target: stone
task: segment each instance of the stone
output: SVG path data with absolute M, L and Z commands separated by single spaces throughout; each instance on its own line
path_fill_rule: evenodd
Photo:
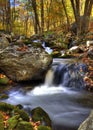
M 34 129 L 30 122 L 23 121 L 19 121 L 18 126 L 17 124 L 16 130 L 34 130 Z
M 15 115 L 17 116 L 14 116 L 8 119 L 8 123 L 9 125 L 8 129 L 11 130 L 9 129 L 14 129 L 17 125 L 19 121 L 20 116 L 19 115 Z
M 79 130 L 93 130 L 93 110 L 92 110 L 88 118 L 82 123 L 81 124 L 78 129 Z
M 44 126 L 40 125 L 39 127 L 38 125 L 38 130 L 52 130 L 50 127 L 46 126 Z
M 89 47 L 88 53 L 88 57 L 92 59 L 93 59 L 93 47 L 91 47 L 90 49 Z
M 48 112 L 45 112 L 41 107 L 37 107 L 35 108 L 31 111 L 32 119 L 34 122 L 40 121 L 42 125 L 49 126 L 51 127 L 51 120 L 47 113 Z
M 0 37 L 0 54 L 2 50 L 9 46 L 9 43 L 6 37 Z
M 0 84 L 5 85 L 6 85 L 10 82 L 9 81 L 8 77 L 4 76 L 1 78 L 0 76 Z
M 15 46 L 10 46 L 7 48 L 1 53 L 0 54 L 0 69 L 4 72 L 6 76 L 12 80 L 17 82 L 22 81 L 33 80 L 37 80 L 44 79 L 44 77 L 47 71 L 51 65 L 52 63 L 52 58 L 47 52 L 46 53 L 44 49 L 40 48 L 32 47 L 34 46 L 28 47 L 29 46 L 20 47 L 17 45 L 13 45 Z
M 92 46 L 93 46 L 93 41 L 86 41 L 86 45 L 87 47 Z

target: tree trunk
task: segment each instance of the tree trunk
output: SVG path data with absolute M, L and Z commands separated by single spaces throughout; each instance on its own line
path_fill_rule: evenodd
M 76 1 L 72 0 L 71 1 L 71 3 L 73 10 L 75 18 L 75 20 L 77 27 L 77 36 L 79 36 L 81 32 L 81 25 L 80 12 L 80 0 L 74 0 Z
M 88 30 L 90 18 L 91 13 L 93 4 L 93 0 L 86 0 L 85 5 L 83 18 L 82 23 L 82 33 L 84 33 L 88 32 Z
M 62 0 L 62 3 L 66 17 L 67 21 L 67 26 L 69 31 L 70 25 L 69 18 L 67 12 L 66 5 L 65 7 L 65 2 L 66 1 Z
M 41 31 L 43 34 L 44 28 L 44 1 L 42 0 L 40 1 L 41 5 Z
M 9 32 L 11 31 L 11 13 L 10 0 L 8 0 L 6 4 L 6 31 Z
M 93 0 L 87 0 L 85 1 L 84 14 L 82 18 L 80 15 L 80 0 L 71 0 L 71 3 L 73 10 L 75 18 L 76 26 L 77 24 L 77 35 L 80 36 L 82 34 L 86 33 L 88 30 L 90 17 L 92 9 L 93 1 Z
M 37 9 L 36 0 L 32 0 L 32 6 L 34 11 L 35 19 L 35 31 L 36 35 L 38 32 L 39 34 L 41 29 L 40 28 L 39 20 L 37 12 Z

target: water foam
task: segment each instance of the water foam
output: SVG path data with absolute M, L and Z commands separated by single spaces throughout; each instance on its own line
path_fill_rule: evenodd
M 56 86 L 52 86 L 50 87 L 45 84 L 40 86 L 35 87 L 32 91 L 28 92 L 27 95 L 39 95 L 37 96 L 44 95 L 48 95 L 55 94 L 69 91 L 67 89 L 67 88 L 61 86 L 57 86 L 56 88 Z

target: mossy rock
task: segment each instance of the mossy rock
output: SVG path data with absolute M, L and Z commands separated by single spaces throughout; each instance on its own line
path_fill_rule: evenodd
M 3 120 L 4 122 L 3 118 L 3 115 L 0 111 L 0 130 L 4 130 L 4 125 Z
M 6 94 L 2 94 L 1 96 L 0 94 L 0 99 L 8 99 L 10 97 Z
M 42 124 L 49 126 L 51 126 L 51 121 L 49 116 L 42 108 L 38 107 L 36 108 L 31 111 L 32 119 L 34 122 L 40 121 Z
M 47 126 L 43 126 L 42 125 L 38 126 L 38 129 L 36 130 L 53 130 L 49 127 Z
M 20 121 L 17 126 L 16 129 L 17 130 L 34 130 L 34 129 L 30 122 L 22 121 Z
M 20 115 L 21 118 L 25 121 L 29 121 L 29 116 L 24 110 L 20 110 L 17 106 L 13 106 L 13 105 L 2 102 L 0 102 L 0 110 L 6 112 L 7 112 L 12 116 L 14 116 L 16 114 Z
M 13 105 L 2 102 L 0 102 L 0 110 L 4 112 L 11 111 L 15 108 L 14 107 Z
M 0 84 L 4 84 L 5 85 L 9 83 L 9 79 L 5 76 L 6 77 L 0 78 Z
M 19 114 L 21 118 L 25 121 L 29 121 L 29 115 L 23 110 L 18 109 L 20 108 L 16 108 L 15 107 L 14 112 Z
M 8 123 L 9 125 L 8 130 L 12 130 L 15 129 L 15 128 L 17 125 L 19 121 L 20 116 L 19 115 L 15 115 L 17 116 L 14 116 L 8 119 Z
M 62 54 L 58 51 L 53 51 L 51 55 L 53 58 L 60 57 L 61 55 Z
M 42 48 L 42 43 L 36 42 L 32 42 L 31 44 L 35 47 L 39 47 Z

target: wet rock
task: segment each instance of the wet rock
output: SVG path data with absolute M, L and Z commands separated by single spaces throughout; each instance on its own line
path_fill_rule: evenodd
M 46 72 L 50 66 L 52 62 L 52 57 L 47 53 L 46 53 L 44 49 L 32 47 L 24 46 L 25 47 L 14 46 L 10 47 L 12 46 L 10 46 L 7 48 L 1 53 L 0 54 L 0 68 L 6 75 L 8 77 L 14 81 L 19 81 L 17 82 L 21 81 L 34 80 L 39 80 L 44 78 Z
M 77 129 L 80 130 L 93 130 L 93 110 L 92 110 L 88 118 L 82 123 L 81 124 L 79 128 Z
M 74 46 L 69 49 L 69 53 L 73 54 L 74 53 L 79 53 L 83 52 L 80 48 L 79 46 Z
M 42 109 L 42 108 L 38 107 L 36 108 L 31 111 L 32 119 L 34 122 L 39 121 L 40 121 L 42 125 L 49 126 L 51 127 L 51 120 L 47 113 Z
M 93 46 L 93 41 L 87 41 L 86 44 L 87 47 Z

